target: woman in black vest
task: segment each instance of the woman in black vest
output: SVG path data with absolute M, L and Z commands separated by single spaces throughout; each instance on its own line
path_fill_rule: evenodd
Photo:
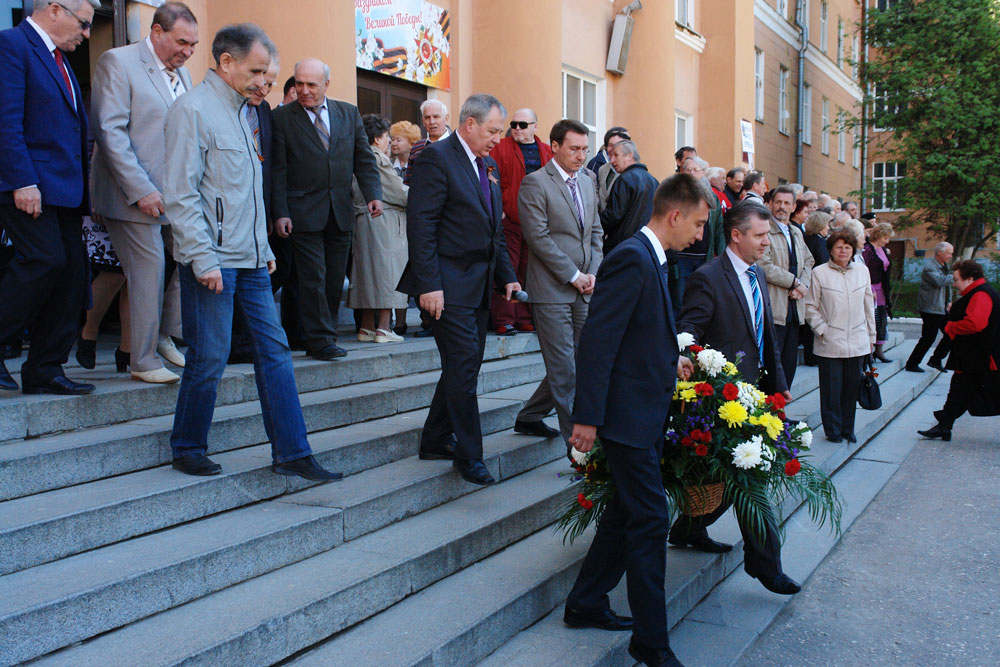
M 1000 293 L 985 281 L 982 266 L 976 260 L 964 260 L 954 266 L 954 286 L 962 295 L 952 306 L 947 316 L 945 332 L 954 342 L 948 359 L 947 368 L 954 371 L 946 403 L 942 409 L 933 413 L 939 422 L 933 428 L 917 432 L 925 437 L 950 441 L 952 427 L 956 419 L 968 411 L 971 415 L 980 416 L 1000 414 L 1000 371 L 997 366 L 1000 361 Z

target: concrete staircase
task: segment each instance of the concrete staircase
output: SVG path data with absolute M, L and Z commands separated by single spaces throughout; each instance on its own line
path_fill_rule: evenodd
M 347 343 L 348 358 L 324 363 L 295 355 L 295 373 L 313 448 L 321 464 L 348 474 L 343 482 L 318 486 L 272 474 L 251 367 L 229 366 L 220 386 L 210 454 L 224 467 L 222 476 L 191 478 L 170 469 L 168 441 L 178 387 L 143 385 L 114 374 L 109 352 L 101 352 L 95 371 L 70 370 L 71 377 L 100 380 L 97 393 L 84 397 L 10 395 L 0 398 L 0 664 L 131 665 L 265 665 L 286 662 L 321 665 L 500 664 L 619 664 L 625 636 L 571 631 L 561 627 L 561 606 L 590 540 L 589 532 L 570 547 L 550 527 L 573 497 L 561 441 L 514 434 L 508 427 L 544 372 L 536 337 L 524 334 L 509 338 L 489 337 L 479 387 L 487 466 L 501 484 L 483 489 L 463 482 L 447 463 L 416 459 L 420 431 L 438 374 L 438 354 L 431 339 L 384 346 Z M 736 550 L 725 558 L 670 553 L 671 619 L 678 620 L 740 563 Z M 900 374 L 898 360 L 881 368 L 885 408 L 859 415 L 859 437 L 863 445 L 936 375 Z M 799 370 L 788 415 L 819 425 L 815 369 Z M 813 458 L 828 470 L 837 470 L 856 450 L 816 439 Z

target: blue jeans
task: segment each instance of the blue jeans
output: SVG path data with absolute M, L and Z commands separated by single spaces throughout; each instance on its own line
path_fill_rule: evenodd
M 223 293 L 216 294 L 199 284 L 190 266 L 178 265 L 180 279 L 183 334 L 188 346 L 170 442 L 174 457 L 207 453 L 207 436 L 213 418 L 217 388 L 229 357 L 234 307 L 242 314 L 249 330 L 254 352 L 254 370 L 265 429 L 272 446 L 272 457 L 275 463 L 288 462 L 311 454 L 295 382 L 289 347 L 275 308 L 267 269 L 222 269 Z

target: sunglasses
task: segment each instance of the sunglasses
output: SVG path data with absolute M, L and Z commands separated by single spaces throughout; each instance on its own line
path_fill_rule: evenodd
M 531 125 L 535 124 L 535 122 L 517 121 L 510 121 L 510 129 L 518 129 L 525 130 Z

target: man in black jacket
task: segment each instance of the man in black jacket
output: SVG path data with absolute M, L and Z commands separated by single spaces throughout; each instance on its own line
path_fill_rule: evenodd
M 646 166 L 640 162 L 640 156 L 634 141 L 623 141 L 616 144 L 611 148 L 610 157 L 615 170 L 619 175 L 612 187 L 606 208 L 601 213 L 601 224 L 605 233 L 604 248 L 605 257 L 619 243 L 631 237 L 650 221 L 653 209 L 653 198 L 659 183 L 648 171 Z

